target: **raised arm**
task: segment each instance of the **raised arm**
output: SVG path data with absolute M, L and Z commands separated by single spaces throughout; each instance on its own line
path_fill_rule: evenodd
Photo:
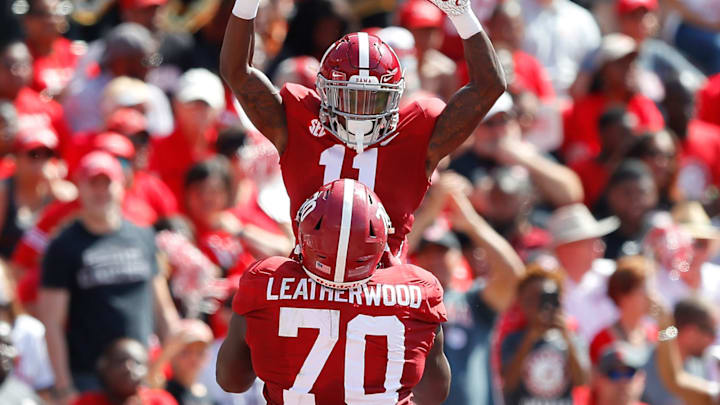
M 283 153 L 287 140 L 287 135 L 285 115 L 281 97 L 279 92 L 262 72 L 252 66 L 252 59 L 254 47 L 254 20 L 259 0 L 236 0 L 236 4 L 229 19 L 222 47 L 220 59 L 220 68 L 222 76 L 235 95 L 242 106 L 244 111 L 258 130 L 274 144 L 279 153 Z
M 463 40 L 465 59 L 468 65 L 470 81 L 453 95 L 437 120 L 430 141 L 427 153 L 426 168 L 429 177 L 442 158 L 451 153 L 467 139 L 501 94 L 505 91 L 506 85 L 504 76 L 492 44 L 468 4 L 468 0 L 431 0 L 449 16 Z

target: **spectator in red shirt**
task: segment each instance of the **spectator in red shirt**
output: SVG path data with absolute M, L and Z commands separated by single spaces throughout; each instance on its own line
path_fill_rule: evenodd
M 601 148 L 599 154 L 595 157 L 587 158 L 570 166 L 579 176 L 583 185 L 585 199 L 584 203 L 589 208 L 593 207 L 601 196 L 606 186 L 611 173 L 615 170 L 622 161 L 633 142 L 632 128 L 634 124 L 634 117 L 628 113 L 624 107 L 609 107 L 599 118 L 597 124 Z
M 663 117 L 652 101 L 638 92 L 636 86 L 636 69 L 635 64 L 638 54 L 636 41 L 624 34 L 612 34 L 605 37 L 597 54 L 597 62 L 598 70 L 593 77 L 591 89 L 589 94 L 575 101 L 571 108 L 565 113 L 563 153 L 565 160 L 570 164 L 595 156 L 599 153 L 601 148 L 597 125 L 599 116 L 611 105 L 622 105 L 637 118 L 634 129 L 655 131 L 664 128 Z
M 228 161 L 221 156 L 198 163 L 188 170 L 184 185 L 186 191 L 184 201 L 185 211 L 195 226 L 195 238 L 200 249 L 226 272 L 242 272 L 246 267 L 257 259 L 278 255 L 288 255 L 291 247 L 284 236 L 279 236 L 250 223 L 243 223 L 230 209 L 234 200 L 233 182 Z
M 144 346 L 135 340 L 122 338 L 110 344 L 98 360 L 97 372 L 103 386 L 103 390 L 98 392 L 89 392 L 74 400 L 73 405 L 109 405 L 139 403 L 145 405 L 177 405 L 175 399 L 167 392 L 163 390 L 143 388 L 142 384 L 148 370 L 148 356 Z
M 18 130 L 40 130 L 47 129 L 54 131 L 59 143 L 59 149 L 61 154 L 72 134 L 63 117 L 63 108 L 54 101 L 42 96 L 37 92 L 29 87 L 32 77 L 32 57 L 26 45 L 19 41 L 9 41 L 0 46 L 0 100 L 8 100 L 13 102 L 18 116 Z
M 71 42 L 60 34 L 68 29 L 68 23 L 60 0 L 29 0 L 28 5 L 28 10 L 23 16 L 23 21 L 26 43 L 33 57 L 33 77 L 31 87 L 36 91 L 53 98 L 59 96 L 72 77 L 79 57 L 85 52 L 84 46 Z
M 160 177 L 170 188 L 178 201 L 183 201 L 183 183 L 187 170 L 194 164 L 212 156 L 214 152 L 214 146 L 217 136 L 217 120 L 219 115 L 225 107 L 224 90 L 222 83 L 216 75 L 204 69 L 191 69 L 180 78 L 174 97 L 174 111 L 176 119 L 175 131 L 171 135 L 154 140 L 150 157 L 150 170 L 156 172 Z
M 48 175 L 57 172 L 57 164 L 54 159 L 58 144 L 58 140 L 53 132 L 47 130 L 43 131 L 22 131 L 18 133 L 15 143 L 15 170 L 13 176 L 6 179 L 0 183 L 0 257 L 7 259 L 11 256 L 15 247 L 25 230 L 33 226 L 40 212 L 58 196 L 66 200 L 73 199 L 76 195 L 76 191 L 72 185 L 63 181 L 64 188 L 69 187 L 67 192 L 57 187 L 53 187 L 53 183 L 60 180 Z
M 698 103 L 697 118 L 704 121 L 718 125 L 720 125 L 720 73 L 709 78 L 703 87 L 698 91 Z
M 652 275 L 651 263 L 642 256 L 628 256 L 618 260 L 616 270 L 610 277 L 608 281 L 607 293 L 619 311 L 619 319 L 599 332 L 593 339 L 590 346 L 590 357 L 593 363 L 597 364 L 604 352 L 612 345 L 618 342 L 623 342 L 642 350 L 648 351 L 656 339 L 658 329 L 646 320 L 650 306 L 650 301 L 648 287 L 648 279 Z
M 508 81 L 508 88 L 513 94 L 524 90 L 532 92 L 539 99 L 546 102 L 554 99 L 555 93 L 548 73 L 536 58 L 522 50 L 523 34 L 523 23 L 521 6 L 515 0 L 501 2 L 496 8 L 486 26 L 494 46 L 498 49 L 506 49 L 511 52 L 513 69 L 512 79 Z
M 704 117 L 695 118 L 695 100 L 694 89 L 684 81 L 677 78 L 666 84 L 666 96 L 662 103 L 667 115 L 668 127 L 676 134 L 680 141 L 681 155 L 679 165 L 679 185 L 687 199 L 702 200 L 711 186 L 720 187 L 720 126 L 715 125 L 716 120 L 704 121 Z M 703 90 L 698 96 L 701 107 L 703 104 Z

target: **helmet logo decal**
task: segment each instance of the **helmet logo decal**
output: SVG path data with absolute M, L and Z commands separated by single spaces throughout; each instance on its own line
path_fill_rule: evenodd
M 301 222 L 316 208 L 317 203 L 316 200 L 320 197 L 321 192 L 316 192 L 309 198 L 304 202 L 298 210 L 296 217 L 296 221 Z
M 308 129 L 311 134 L 312 135 L 316 137 L 322 137 L 325 135 L 325 131 L 323 126 L 321 122 L 317 119 L 313 119 L 310 124 L 308 128 Z
M 394 233 L 394 229 L 392 226 L 390 218 L 386 211 L 384 207 L 381 203 L 378 203 L 378 207 L 376 212 L 376 216 L 377 218 L 382 220 L 385 226 L 387 233 L 390 234 Z
M 381 82 L 384 83 L 390 82 L 396 74 L 398 70 L 398 68 L 395 68 L 393 69 L 387 73 L 381 76 Z

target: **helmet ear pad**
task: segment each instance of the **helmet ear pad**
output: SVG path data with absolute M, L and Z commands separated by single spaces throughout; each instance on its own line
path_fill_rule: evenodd
M 350 179 L 340 179 L 326 185 L 305 202 L 298 212 L 298 232 L 302 265 L 308 274 L 322 284 L 337 288 L 346 288 L 350 285 L 358 285 L 368 280 L 376 269 L 387 244 L 388 229 L 385 211 L 375 194 L 361 183 Z

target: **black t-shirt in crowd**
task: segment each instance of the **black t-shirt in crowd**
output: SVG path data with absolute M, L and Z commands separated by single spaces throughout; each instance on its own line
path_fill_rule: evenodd
M 97 359 L 107 344 L 120 337 L 130 337 L 146 345 L 153 328 L 153 301 L 152 280 L 158 272 L 154 236 L 150 229 L 140 228 L 124 220 L 119 229 L 109 234 L 97 235 L 90 233 L 80 221 L 75 221 L 60 233 L 49 245 L 42 264 L 42 287 L 68 290 L 70 296 L 66 332 L 71 372 L 94 372 Z
M 212 405 L 213 403 L 208 394 L 206 387 L 198 384 L 195 388 L 197 389 L 189 389 L 173 379 L 171 379 L 166 384 L 165 390 L 173 396 L 179 405 Z

